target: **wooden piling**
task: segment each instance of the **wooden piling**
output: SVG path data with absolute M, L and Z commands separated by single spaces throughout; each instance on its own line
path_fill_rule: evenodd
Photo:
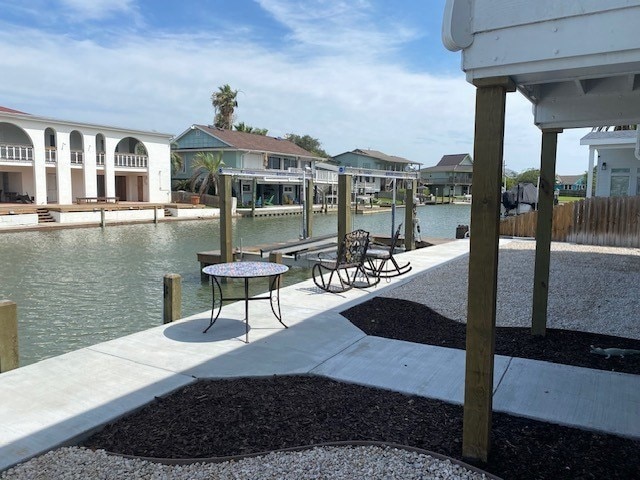
M 220 243 L 221 259 L 222 263 L 233 262 L 232 231 L 232 198 L 231 175 L 219 175 L 220 193 Z
M 415 204 L 414 202 L 415 180 L 410 187 L 405 190 L 405 209 L 404 232 L 404 243 L 406 251 L 409 251 L 415 249 L 414 232 L 414 224 L 415 214 L 414 210 Z
M 314 185 L 313 179 L 309 178 L 311 179 L 307 179 L 306 194 L 305 202 L 306 214 L 306 230 L 307 238 L 311 238 L 313 235 L 313 217 Z
M 0 373 L 8 371 L 19 367 L 18 333 L 17 312 L 17 304 L 12 301 L 4 300 L 0 302 Z
M 170 323 L 181 318 L 181 301 L 182 297 L 181 292 L 181 276 L 178 274 L 166 274 L 164 277 L 164 324 Z
M 345 236 L 351 229 L 351 194 L 352 176 L 347 174 L 339 174 L 338 179 L 338 242 L 342 242 Z

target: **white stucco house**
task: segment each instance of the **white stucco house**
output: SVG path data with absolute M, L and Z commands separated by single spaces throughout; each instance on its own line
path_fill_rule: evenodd
M 581 139 L 580 144 L 589 146 L 589 164 L 594 165 L 594 158 L 597 158 L 596 166 L 597 170 L 595 192 L 595 196 L 601 197 L 630 196 L 640 195 L 640 132 L 635 130 L 619 130 L 615 131 L 595 131 L 588 134 Z M 587 188 L 587 198 L 594 194 Z
M 33 203 L 40 205 L 57 204 L 61 205 L 75 203 L 79 197 L 109 197 L 124 201 L 166 203 L 170 201 L 171 168 L 170 163 L 170 134 L 151 132 L 62 120 L 32 115 L 5 107 L 0 107 L 0 202 L 11 202 L 19 198 L 33 198 Z

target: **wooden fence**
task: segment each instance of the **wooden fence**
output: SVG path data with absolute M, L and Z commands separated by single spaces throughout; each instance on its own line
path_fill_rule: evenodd
M 583 244 L 640 248 L 640 196 L 615 198 L 595 197 L 555 206 L 553 212 L 552 241 L 563 241 Z M 501 221 L 500 230 L 500 235 L 520 237 L 535 237 L 535 232 L 537 220 L 537 212 L 531 212 L 506 218 Z

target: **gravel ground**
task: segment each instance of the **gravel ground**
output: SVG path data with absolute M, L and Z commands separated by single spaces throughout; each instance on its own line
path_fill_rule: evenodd
M 640 339 L 640 297 L 637 293 L 640 282 L 640 249 L 578 245 L 563 243 L 552 243 L 551 252 L 547 327 L 574 330 Z M 499 260 L 496 326 L 531 327 L 531 318 L 535 253 L 535 241 L 514 241 L 500 247 Z M 445 317 L 466 323 L 468 262 L 468 255 L 431 270 L 428 275 L 421 275 L 406 284 L 382 296 L 407 300 L 427 305 Z

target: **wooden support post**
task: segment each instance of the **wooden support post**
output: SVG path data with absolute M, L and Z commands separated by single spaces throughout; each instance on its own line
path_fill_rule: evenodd
M 269 253 L 269 262 L 278 263 L 282 264 L 282 252 L 278 251 L 273 251 Z
M 181 276 L 178 274 L 164 274 L 164 324 L 170 323 L 181 318 L 181 301 L 182 297 L 181 292 Z
M 347 174 L 342 175 L 338 175 L 338 243 L 342 242 L 345 236 L 351 229 L 351 194 L 352 176 Z
M 105 209 L 103 208 L 100 210 L 101 214 L 101 226 L 103 229 L 106 225 L 106 222 Z
M 158 210 L 157 206 L 154 206 L 154 224 L 157 224 L 158 222 Z
M 232 233 L 232 200 L 231 175 L 219 175 L 220 193 L 220 241 L 221 263 L 233 262 Z
M 415 249 L 414 232 L 414 206 L 415 208 L 414 195 L 416 182 L 412 182 L 411 187 L 405 190 L 405 209 L 404 232 L 404 243 L 406 251 L 409 251 Z
M 306 194 L 305 204 L 306 212 L 306 229 L 307 237 L 309 238 L 313 236 L 313 215 L 314 187 L 314 183 L 312 179 L 307 179 Z
M 474 148 L 474 198 L 471 209 L 471 227 L 468 286 L 468 306 L 466 336 L 466 362 L 462 457 L 486 462 L 489 454 L 492 413 L 496 300 L 497 292 L 498 251 L 501 175 L 503 152 L 506 92 L 516 89 L 507 77 L 489 84 L 477 85 Z
M 542 133 L 541 166 L 538 199 L 538 209 L 536 231 L 536 250 L 535 259 L 532 319 L 532 326 L 531 333 L 535 336 L 546 336 L 548 297 L 548 288 L 550 261 L 550 249 L 552 229 L 553 208 L 557 143 L 557 135 L 563 130 L 555 129 L 544 129 Z
M 18 333 L 17 312 L 17 304 L 12 301 L 4 300 L 0 302 L 0 374 L 19 367 Z
M 256 193 L 257 195 L 256 189 L 257 191 L 257 179 L 253 177 L 252 182 L 252 201 L 251 216 L 255 218 L 256 199 L 257 201 Z

